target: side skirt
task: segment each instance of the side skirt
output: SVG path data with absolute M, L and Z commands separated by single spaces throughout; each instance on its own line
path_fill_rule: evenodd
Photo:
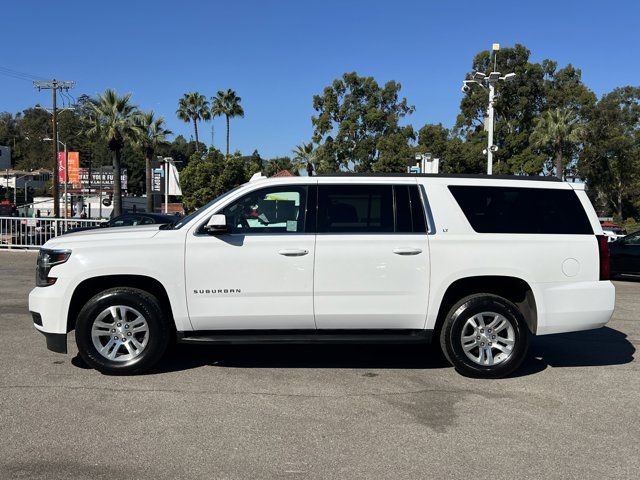
M 346 330 L 221 330 L 177 332 L 177 339 L 178 343 L 199 344 L 308 344 L 313 343 L 336 344 L 360 344 L 364 343 L 373 344 L 395 344 L 418 343 L 430 343 L 433 330 Z

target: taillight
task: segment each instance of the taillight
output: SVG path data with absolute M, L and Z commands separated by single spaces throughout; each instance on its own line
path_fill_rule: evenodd
M 600 276 L 600 280 L 609 280 L 610 276 L 610 264 L 609 247 L 608 240 L 606 236 L 597 236 L 599 254 Z

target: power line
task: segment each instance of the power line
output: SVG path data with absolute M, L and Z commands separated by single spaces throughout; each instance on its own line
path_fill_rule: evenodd
M 0 75 L 3 75 L 17 79 L 24 80 L 40 80 L 44 78 L 44 76 L 26 72 L 24 72 L 7 67 L 3 66 L 0 66 Z

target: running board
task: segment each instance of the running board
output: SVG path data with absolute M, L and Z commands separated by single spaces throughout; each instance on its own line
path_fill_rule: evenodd
M 177 332 L 177 339 L 178 343 L 197 344 L 311 344 L 315 343 L 328 344 L 395 344 L 418 343 L 430 343 L 432 335 L 432 330 L 403 330 L 399 329 L 375 330 L 346 330 L 224 330 Z

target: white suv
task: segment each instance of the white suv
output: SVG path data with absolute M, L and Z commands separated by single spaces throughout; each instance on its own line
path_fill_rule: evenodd
M 525 358 L 530 334 L 542 335 L 602 327 L 614 310 L 615 291 L 608 279 L 608 244 L 582 185 L 564 183 L 540 177 L 404 176 L 349 176 L 255 179 L 221 196 L 173 226 L 152 225 L 80 232 L 51 239 L 38 257 L 37 286 L 28 296 L 35 327 L 46 335 L 48 348 L 66 354 L 66 334 L 74 328 L 79 353 L 90 366 L 107 373 L 136 373 L 149 369 L 161 358 L 172 336 L 182 343 L 428 342 L 434 337 L 459 373 L 485 378 L 509 375 Z

